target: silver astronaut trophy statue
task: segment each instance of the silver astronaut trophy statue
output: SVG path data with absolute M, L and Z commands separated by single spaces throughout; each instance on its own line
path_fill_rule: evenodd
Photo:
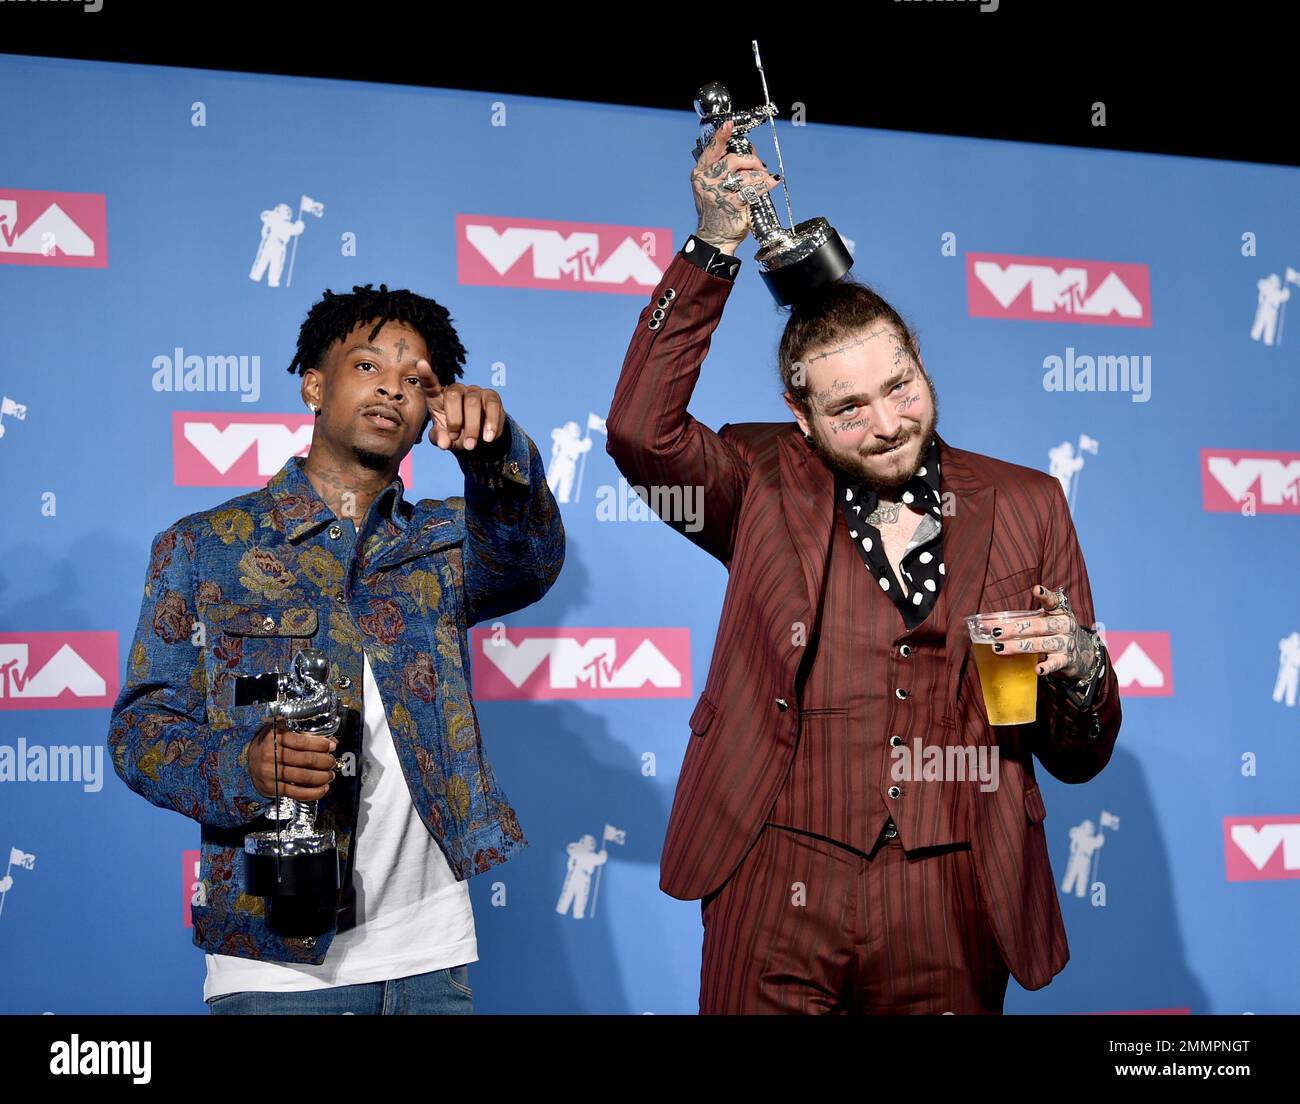
M 734 111 L 729 90 L 715 81 L 699 88 L 694 105 L 701 122 L 701 136 L 693 151 L 697 161 L 717 129 L 730 120 L 734 125 L 726 146 L 729 153 L 752 156 L 754 149 L 746 134 L 766 122 L 770 123 L 782 178 L 790 226 L 783 226 L 769 194 L 731 179 L 723 186 L 739 192 L 748 204 L 754 236 L 760 248 L 755 256 L 767 286 L 779 304 L 786 307 L 814 295 L 846 274 L 854 261 L 842 240 L 825 218 L 817 217 L 795 224 L 774 119 L 777 109 L 770 99 L 756 40 L 752 45 L 765 99 L 764 105 L 749 111 Z
M 283 936 L 303 937 L 319 935 L 335 927 L 340 879 L 334 831 L 316 829 L 317 802 L 280 797 L 265 815 L 276 823 L 276 829 L 249 833 L 244 842 L 245 892 L 267 899 L 267 919 L 270 929 Z M 342 719 L 337 697 L 329 681 L 330 665 L 327 656 L 318 649 L 305 648 L 295 653 L 289 672 L 240 677 L 235 679 L 235 706 L 268 702 L 267 717 L 273 722 L 283 719 L 292 731 L 332 737 L 340 728 Z

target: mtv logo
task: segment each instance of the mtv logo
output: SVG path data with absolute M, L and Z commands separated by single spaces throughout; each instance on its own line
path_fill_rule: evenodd
M 1124 632 L 1107 629 L 1104 640 L 1106 650 L 1115 671 L 1122 697 L 1173 696 L 1172 680 L 1171 639 L 1169 632 Z
M 1228 881 L 1274 880 L 1300 878 L 1300 814 L 1262 817 L 1224 817 L 1224 832 L 1226 876 Z
M 37 710 L 112 707 L 118 693 L 118 632 L 38 632 L 0 633 L 0 710 Z
M 315 419 L 312 415 L 203 412 L 178 412 L 173 412 L 172 429 L 174 484 L 178 486 L 223 486 L 249 488 L 262 488 L 292 456 L 306 456 L 311 444 Z M 406 488 L 412 485 L 413 469 L 409 452 L 398 469 Z
M 499 633 L 491 629 L 472 629 L 470 635 L 475 695 L 479 700 L 674 698 L 691 696 L 689 628 L 562 628 L 518 628 Z
M 1122 326 L 1151 327 L 1150 269 L 1144 264 L 1092 261 L 977 253 L 967 253 L 968 312 L 974 317 L 1089 323 Z
M 0 263 L 50 267 L 107 268 L 106 196 L 102 194 L 44 191 L 0 188 Z
M 1202 448 L 1200 452 L 1203 496 L 1203 509 L 1208 512 L 1226 512 L 1241 513 L 1243 503 L 1249 494 L 1254 512 L 1272 514 L 1300 514 L 1300 453 Z
M 459 214 L 455 217 L 458 276 L 460 284 L 633 294 L 643 294 L 657 286 L 672 255 L 672 233 L 667 229 Z

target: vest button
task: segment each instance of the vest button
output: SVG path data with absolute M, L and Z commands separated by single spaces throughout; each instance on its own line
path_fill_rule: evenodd
M 891 747 L 896 747 L 901 746 L 904 742 L 901 736 L 894 735 L 890 737 L 889 743 Z
M 909 692 L 905 689 L 901 688 L 897 688 L 895 692 L 896 696 L 899 700 L 905 700 L 909 696 Z
M 307 936 L 302 939 L 303 948 L 311 949 L 315 947 L 317 941 L 315 937 Z
M 275 629 L 276 623 L 274 618 L 268 615 L 263 618 L 262 627 L 265 631 L 269 632 Z
M 897 786 L 891 786 L 887 792 L 890 797 L 895 799 L 901 796 L 903 791 Z
M 775 700 L 778 709 L 783 712 L 789 708 L 788 702 L 783 698 L 778 697 Z
M 337 602 L 341 604 L 346 604 L 346 597 L 343 591 L 337 591 L 335 597 Z
M 339 675 L 336 679 L 336 685 L 341 688 L 346 688 L 351 685 L 351 681 L 349 677 L 345 675 Z
M 340 538 L 342 534 L 342 529 L 340 525 L 336 523 L 331 525 L 328 531 L 330 538 L 336 540 Z

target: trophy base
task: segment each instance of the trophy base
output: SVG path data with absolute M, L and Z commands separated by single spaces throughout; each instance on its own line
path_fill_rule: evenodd
M 245 892 L 266 899 L 268 927 L 279 935 L 293 937 L 317 936 L 335 927 L 340 883 L 337 850 L 332 847 L 325 850 L 286 856 L 263 853 L 245 853 Z
M 853 258 L 837 233 L 823 217 L 816 217 L 795 225 L 791 242 L 778 251 L 764 247 L 756 255 L 763 279 L 779 305 L 791 306 L 815 296 L 845 275 L 852 268 Z

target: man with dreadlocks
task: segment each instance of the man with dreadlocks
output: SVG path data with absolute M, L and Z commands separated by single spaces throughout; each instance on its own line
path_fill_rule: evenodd
M 338 296 L 327 290 L 303 323 L 289 372 L 301 375 L 300 394 L 317 419 L 307 457 L 291 457 L 265 488 L 181 519 L 154 539 L 128 675 L 111 714 L 109 743 L 116 771 L 133 790 L 202 824 L 202 851 L 192 908 L 194 943 L 208 952 L 204 996 L 212 1013 L 472 1012 L 466 965 L 479 957 L 466 878 L 503 863 L 527 842 L 484 753 L 469 687 L 468 627 L 539 601 L 553 584 L 564 562 L 565 533 L 536 445 L 504 410 L 497 392 L 458 382 L 466 355 L 444 306 L 381 283 Z M 268 923 L 266 899 L 245 892 L 245 835 L 276 828 L 268 814 L 278 797 L 318 802 L 316 824 L 335 833 L 341 884 L 333 925 L 319 935 L 280 935 Z M 288 668 L 296 652 L 309 646 L 325 652 L 344 721 L 336 737 L 312 736 L 262 721 L 264 706 L 234 705 L 234 678 Z M 398 466 L 428 427 L 430 441 L 454 455 L 465 475 L 465 496 L 407 502 Z

